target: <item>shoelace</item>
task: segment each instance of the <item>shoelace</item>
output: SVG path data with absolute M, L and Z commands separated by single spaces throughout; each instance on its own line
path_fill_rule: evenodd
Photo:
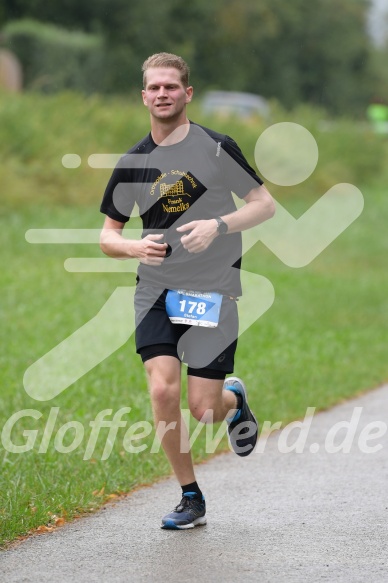
M 181 502 L 176 506 L 174 510 L 177 512 L 182 512 L 188 507 L 189 507 L 191 502 L 195 502 L 196 501 L 192 498 L 187 496 L 183 496 Z

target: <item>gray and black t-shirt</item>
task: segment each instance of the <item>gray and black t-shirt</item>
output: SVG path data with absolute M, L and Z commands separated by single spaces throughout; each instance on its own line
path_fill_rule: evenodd
M 240 269 L 242 251 L 241 234 L 237 233 L 217 237 L 203 253 L 190 253 L 184 249 L 180 241 L 183 234 L 176 232 L 176 228 L 193 220 L 208 219 L 229 214 L 237 210 L 231 192 L 241 198 L 245 197 L 251 189 L 263 183 L 248 163 L 236 143 L 229 137 L 198 125 L 191 122 L 187 136 L 179 143 L 169 146 L 157 146 L 150 134 L 133 147 L 120 159 L 107 185 L 100 210 L 112 219 L 127 223 L 136 203 L 143 223 L 143 237 L 150 233 L 163 233 L 172 250 L 171 255 L 165 258 L 161 266 L 139 265 L 138 276 L 141 284 L 153 284 L 171 289 L 178 288 L 218 292 L 228 295 L 241 296 Z

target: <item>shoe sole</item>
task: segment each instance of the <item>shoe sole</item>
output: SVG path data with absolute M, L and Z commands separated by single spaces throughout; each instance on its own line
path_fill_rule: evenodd
M 178 525 L 172 520 L 167 520 L 166 523 L 162 524 L 161 527 L 163 529 L 180 530 L 184 530 L 193 528 L 196 526 L 201 526 L 206 524 L 207 520 L 205 516 L 194 520 L 192 523 L 185 525 Z
M 259 425 L 257 420 L 254 414 L 248 405 L 247 392 L 246 388 L 243 382 L 240 378 L 236 377 L 228 377 L 225 381 L 226 386 L 228 386 L 227 383 L 230 382 L 237 381 L 241 386 L 244 393 L 244 397 L 245 401 L 249 408 L 251 414 L 256 424 L 257 428 L 257 434 L 259 429 Z M 247 452 L 239 453 L 234 450 L 233 445 L 231 441 L 229 435 L 229 441 L 233 451 L 235 453 L 241 457 L 246 457 L 251 454 L 254 450 L 256 446 L 257 442 L 257 438 L 255 445 L 251 450 Z

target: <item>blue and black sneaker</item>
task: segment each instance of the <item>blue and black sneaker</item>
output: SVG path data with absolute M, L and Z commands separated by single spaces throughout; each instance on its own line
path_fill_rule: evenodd
M 166 529 L 187 529 L 206 524 L 207 520 L 205 515 L 206 511 L 206 506 L 204 497 L 199 497 L 197 493 L 193 492 L 188 492 L 184 494 L 180 503 L 172 512 L 163 517 L 161 528 Z
M 247 402 L 247 392 L 242 380 L 236 377 L 228 377 L 224 383 L 224 389 L 231 390 L 237 394 L 241 395 L 241 407 L 233 418 L 227 419 L 229 439 L 231 445 L 235 453 L 242 457 L 248 456 L 253 450 L 256 444 L 258 435 L 258 422 L 250 409 Z

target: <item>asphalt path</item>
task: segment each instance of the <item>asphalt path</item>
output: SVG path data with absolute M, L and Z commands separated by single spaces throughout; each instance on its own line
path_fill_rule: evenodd
M 256 581 L 273 583 L 334 582 L 388 582 L 388 386 L 384 386 L 325 412 L 312 414 L 303 425 L 272 433 L 249 457 L 243 459 L 232 453 L 223 454 L 197 467 L 197 478 L 206 496 L 208 525 L 185 531 L 168 531 L 160 529 L 160 518 L 180 501 L 179 489 L 173 478 L 135 492 L 127 498 L 92 515 L 64 526 L 49 534 L 34 536 L 0 555 L 0 582 L 32 583 L 50 580 L 57 583 L 84 582 L 174 582 L 207 580 L 218 582 Z

